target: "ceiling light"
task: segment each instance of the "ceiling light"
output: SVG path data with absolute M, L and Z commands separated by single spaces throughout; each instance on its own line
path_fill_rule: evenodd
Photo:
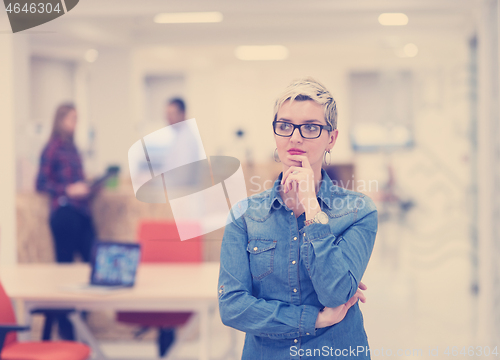
M 407 25 L 408 23 L 408 18 L 406 14 L 402 13 L 381 13 L 383 14 L 379 15 L 378 20 L 381 25 L 388 26 L 400 26 Z
M 280 45 L 269 45 L 265 46 L 238 46 L 235 50 L 235 55 L 238 59 L 243 60 L 249 61 L 258 60 L 283 60 L 287 58 L 289 53 L 288 49 L 284 46 Z
M 98 56 L 98 51 L 94 49 L 90 49 L 86 51 L 84 56 L 86 61 L 90 63 L 91 63 L 95 62 Z
M 215 23 L 220 22 L 224 19 L 222 13 L 218 12 L 182 12 L 177 13 L 161 13 L 157 14 L 154 18 L 154 23 Z

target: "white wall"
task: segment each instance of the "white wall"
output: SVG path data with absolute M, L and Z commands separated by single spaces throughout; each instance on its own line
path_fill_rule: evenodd
M 0 177 L 0 198 L 2 202 L 0 209 L 0 264 L 4 265 L 16 263 L 15 218 L 15 171 L 14 156 L 2 156 L 0 159 L 0 165 L 4 175 Z M 13 104 L 14 100 L 13 92 L 14 84 L 14 75 L 11 70 L 13 67 L 13 42 L 11 37 L 3 36 L 0 39 L 0 52 L 2 55 L 2 63 L 0 67 L 0 76 L 3 80 L 0 83 L 0 118 L 2 118 L 2 131 L 0 131 L 0 152 L 3 154 L 14 154 L 14 108 Z
M 476 170 L 477 192 L 477 225 L 479 252 L 479 264 L 478 335 L 477 340 L 493 347 L 497 345 L 500 334 L 500 267 L 498 263 L 500 252 L 500 228 L 499 224 L 500 206 L 500 146 L 499 142 L 500 136 L 500 104 L 499 53 L 500 43 L 499 30 L 500 22 L 498 0 L 484 0 L 481 4 L 481 16 L 478 28 L 478 99 L 479 103 L 477 137 L 477 166 Z
M 89 67 L 89 95 L 88 99 L 89 107 L 89 123 L 95 128 L 95 163 L 93 168 L 96 175 L 104 171 L 108 165 L 117 164 L 121 166 L 124 173 L 128 176 L 127 157 L 129 147 L 137 140 L 134 136 L 132 105 L 132 72 L 130 51 L 126 50 L 108 48 L 110 49 L 100 49 L 98 60 Z
M 23 103 L 18 106 L 21 115 L 16 118 L 16 153 L 17 171 L 16 186 L 19 191 L 34 191 L 35 179 L 38 170 L 40 154 L 50 135 L 54 116 L 57 106 L 64 102 L 75 102 L 75 76 L 76 64 L 70 61 L 44 57 L 30 56 L 29 48 L 26 48 L 26 57 L 17 59 L 24 67 L 22 73 L 25 78 L 24 91 L 20 91 L 16 96 L 17 103 Z
M 63 102 L 74 101 L 75 77 L 75 63 L 69 61 L 37 57 L 32 57 L 31 62 L 31 104 L 30 108 L 32 121 L 40 123 L 50 130 L 56 107 Z
M 17 260 L 16 233 L 16 209 L 15 205 L 16 183 L 16 173 L 15 158 L 16 148 L 15 144 L 16 124 L 27 117 L 27 76 L 28 65 L 27 38 L 22 36 L 16 39 L 11 36 L 0 36 L 0 43 L 0 90 L 0 144 L 0 167 L 1 171 L 0 182 L 0 265 L 16 264 Z

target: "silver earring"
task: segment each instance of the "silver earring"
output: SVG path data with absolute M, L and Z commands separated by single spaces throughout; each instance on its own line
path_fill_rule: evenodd
M 328 152 L 327 150 L 324 154 L 323 162 L 325 166 L 329 166 L 331 163 L 331 156 L 330 149 Z M 326 156 L 327 152 L 329 156 L 328 159 L 328 163 L 326 160 Z
M 279 158 L 279 156 L 277 156 L 277 148 L 276 148 L 273 153 L 273 157 L 275 162 L 279 163 L 282 161 Z

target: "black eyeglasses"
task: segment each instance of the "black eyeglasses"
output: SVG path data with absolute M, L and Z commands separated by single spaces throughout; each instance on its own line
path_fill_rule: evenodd
M 292 136 L 293 132 L 298 128 L 301 136 L 306 139 L 314 139 L 320 137 L 323 129 L 330 131 L 333 129 L 330 125 L 308 124 L 304 124 L 296 125 L 289 122 L 279 121 L 274 120 L 273 125 L 274 133 L 279 136 L 288 137 Z

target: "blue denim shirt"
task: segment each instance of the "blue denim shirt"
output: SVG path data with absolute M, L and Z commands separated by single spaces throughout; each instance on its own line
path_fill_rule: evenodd
M 347 358 L 370 359 L 370 353 L 362 315 L 357 303 L 349 309 L 344 319 L 339 323 L 325 328 L 315 329 L 315 324 L 319 311 L 324 307 L 335 307 L 345 303 L 355 294 L 371 255 L 377 230 L 377 211 L 372 199 L 360 193 L 343 189 L 333 184 L 326 172 L 322 170 L 322 181 L 317 197 L 323 211 L 329 216 L 328 224 L 314 223 L 304 227 L 305 213 L 297 217 L 284 203 L 279 192 L 281 173 L 271 189 L 250 197 L 234 206 L 232 210 L 235 220 L 226 226 L 221 249 L 219 282 L 218 287 L 220 316 L 224 324 L 246 333 L 242 359 L 259 360 Z

